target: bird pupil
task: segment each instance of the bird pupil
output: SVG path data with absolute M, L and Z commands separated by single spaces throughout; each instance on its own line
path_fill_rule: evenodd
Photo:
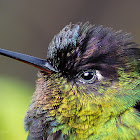
M 81 77 L 85 80 L 91 80 L 93 77 L 93 72 L 86 72 L 82 74 Z

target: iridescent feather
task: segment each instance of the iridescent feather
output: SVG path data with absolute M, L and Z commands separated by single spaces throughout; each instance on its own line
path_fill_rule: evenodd
M 64 139 L 68 140 L 88 140 L 99 139 L 106 140 L 113 139 L 117 140 L 136 139 L 140 139 L 140 115 L 135 106 L 140 101 L 140 50 L 137 44 L 131 41 L 132 37 L 128 34 L 121 31 L 115 31 L 111 28 L 105 28 L 102 26 L 94 26 L 87 23 L 83 24 L 79 23 L 74 25 L 72 24 L 66 26 L 60 33 L 55 36 L 49 46 L 48 50 L 47 59 L 59 73 L 48 74 L 42 71 L 38 73 L 37 87 L 33 97 L 32 103 L 25 117 L 25 126 L 27 131 L 29 131 L 29 135 L 28 140 L 60 140 Z M 89 81 L 82 78 L 84 71 L 95 71 L 95 78 Z

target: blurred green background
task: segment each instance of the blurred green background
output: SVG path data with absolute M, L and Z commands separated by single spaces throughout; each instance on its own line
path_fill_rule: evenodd
M 42 58 L 46 58 L 47 48 L 49 43 L 55 34 L 57 34 L 63 27 L 71 22 L 73 23 L 90 21 L 92 24 L 99 25 L 99 24 L 119 30 L 123 29 L 124 32 L 132 33 L 134 37 L 134 41 L 140 43 L 140 0 L 116 0 L 118 1 L 112 0 L 69 0 L 71 1 L 63 0 L 39 0 L 0 0 L 0 48 L 2 48 L 19 52 L 35 56 Z M 37 79 L 36 72 L 37 74 L 37 69 L 22 63 L 0 55 L 0 140 L 25 140 L 27 135 L 24 130 L 24 126 L 23 122 L 25 113 L 29 106 L 32 94 L 35 88 L 35 79 Z
M 25 113 L 29 105 L 30 95 L 33 91 L 29 85 L 29 84 L 26 83 L 20 80 L 2 75 L 0 77 L 0 140 L 25 140 L 27 136 L 27 133 L 25 133 L 24 128 L 24 119 Z

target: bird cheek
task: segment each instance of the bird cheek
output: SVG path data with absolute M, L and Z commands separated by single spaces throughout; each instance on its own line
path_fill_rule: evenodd
M 64 93 L 68 92 L 72 89 L 72 85 L 73 85 L 70 81 L 68 84 L 65 80 L 65 82 L 63 81 L 60 87 L 61 91 Z

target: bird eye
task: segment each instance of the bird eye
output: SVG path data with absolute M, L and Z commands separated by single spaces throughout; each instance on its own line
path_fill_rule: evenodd
M 93 83 L 96 79 L 96 74 L 95 70 L 85 70 L 87 71 L 83 71 L 79 74 L 78 78 L 80 82 L 87 83 Z

